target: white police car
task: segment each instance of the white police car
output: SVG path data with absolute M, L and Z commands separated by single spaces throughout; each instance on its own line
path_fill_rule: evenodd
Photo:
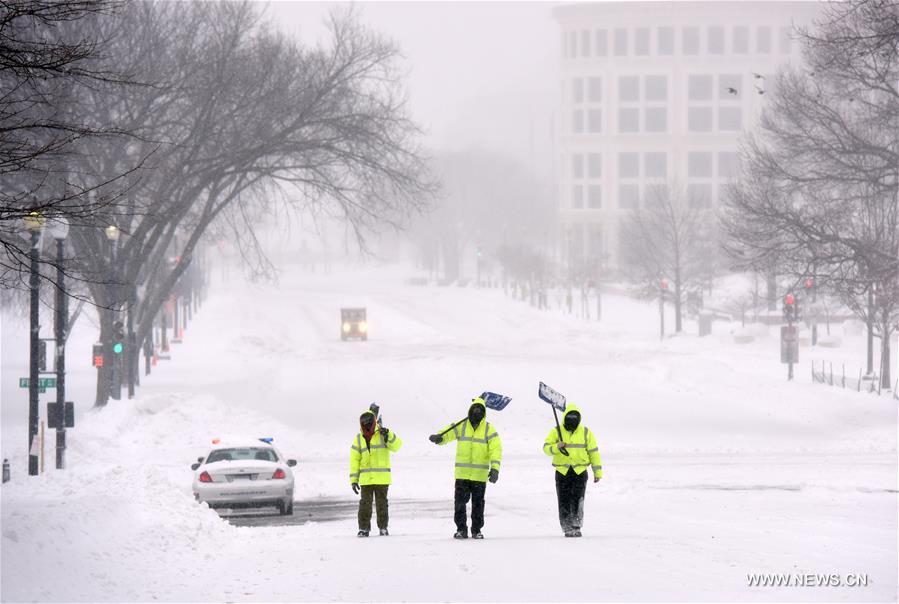
M 276 507 L 283 516 L 293 514 L 294 477 L 291 468 L 297 464 L 294 459 L 286 459 L 272 444 L 272 438 L 262 438 L 223 442 L 217 438 L 213 440 L 213 446 L 206 456 L 198 458 L 198 462 L 190 466 L 194 470 L 193 491 L 196 501 L 207 503 L 212 508 Z

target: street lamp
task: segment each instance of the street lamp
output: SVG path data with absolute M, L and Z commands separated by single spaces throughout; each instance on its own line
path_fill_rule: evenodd
M 118 295 L 119 290 L 116 280 L 116 244 L 120 235 L 120 230 L 115 225 L 111 224 L 104 229 L 105 235 L 110 245 L 110 270 L 112 283 L 108 283 L 106 287 L 108 292 L 112 287 L 116 295 L 110 306 L 113 307 L 119 302 Z M 120 354 L 111 354 L 109 360 L 111 361 L 108 370 L 111 372 L 109 377 L 110 389 L 110 396 L 115 400 L 121 400 L 122 365 Z M 104 345 L 104 351 L 111 351 L 112 347 L 108 341 Z
M 38 454 L 39 450 L 37 441 L 39 408 L 38 396 L 39 382 L 39 363 L 38 359 L 39 349 L 39 270 L 40 238 L 46 219 L 38 212 L 34 211 L 28 214 L 24 220 L 25 227 L 30 233 L 30 281 L 30 341 L 29 352 L 30 360 L 29 383 L 29 437 L 28 441 L 29 461 L 29 475 L 38 476 Z
M 63 469 L 65 465 L 66 434 L 65 429 L 65 346 L 67 336 L 67 300 L 64 276 L 64 254 L 65 242 L 69 229 L 68 221 L 64 218 L 60 217 L 51 222 L 47 229 L 48 233 L 55 239 L 57 248 L 57 286 L 55 306 L 56 371 L 57 381 L 56 387 L 57 399 L 55 425 L 56 423 L 56 469 Z

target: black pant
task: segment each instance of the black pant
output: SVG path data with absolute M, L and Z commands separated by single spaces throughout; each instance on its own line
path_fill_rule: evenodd
M 386 529 L 388 526 L 388 505 L 387 494 L 389 485 L 361 485 L 361 496 L 358 514 L 358 522 L 360 530 L 371 531 L 372 503 L 373 497 L 376 503 L 377 515 L 377 525 L 379 529 Z
M 584 502 L 588 474 L 586 470 L 579 475 L 571 467 L 564 476 L 556 470 L 555 475 L 556 487 L 558 502 L 559 518 L 562 529 L 567 532 L 581 528 L 583 520 Z
M 467 514 L 466 507 L 470 497 L 472 503 L 471 518 L 471 524 L 472 532 L 480 532 L 484 524 L 484 515 L 486 482 L 482 482 L 460 479 L 456 479 L 455 484 L 454 502 L 455 508 L 454 520 L 458 531 L 467 532 Z

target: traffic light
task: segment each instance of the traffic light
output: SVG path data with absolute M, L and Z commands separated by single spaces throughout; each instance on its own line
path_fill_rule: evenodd
M 124 327 L 123 322 L 119 321 L 113 324 L 113 338 L 112 349 L 114 354 L 119 354 L 123 353 L 125 346 L 125 338 Z
M 92 362 L 93 366 L 98 367 L 104 367 L 104 348 L 102 343 L 96 343 L 93 345 L 92 358 L 93 358 Z
M 790 323 L 796 320 L 797 314 L 796 301 L 794 296 L 792 293 L 788 293 L 784 299 L 783 312 L 784 320 Z

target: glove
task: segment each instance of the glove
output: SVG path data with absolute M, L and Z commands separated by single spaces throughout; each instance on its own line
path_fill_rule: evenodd
M 601 477 L 595 476 L 594 477 L 594 483 L 598 483 L 601 479 Z
M 568 455 L 567 449 L 565 444 L 563 441 L 559 441 L 557 445 L 559 452 L 565 455 Z
M 351 484 L 352 489 L 355 494 L 358 494 L 360 489 L 359 484 L 354 482 L 354 483 Z
M 381 427 L 380 430 L 381 435 L 383 440 L 386 442 L 388 438 L 389 434 L 389 429 L 385 427 Z
M 439 435 L 435 434 L 429 436 L 429 440 L 434 443 L 438 444 L 442 443 L 443 439 L 443 437 Z
M 488 478 L 489 482 L 494 483 L 498 481 L 499 472 L 495 469 L 491 469 L 489 472 L 489 476 Z

